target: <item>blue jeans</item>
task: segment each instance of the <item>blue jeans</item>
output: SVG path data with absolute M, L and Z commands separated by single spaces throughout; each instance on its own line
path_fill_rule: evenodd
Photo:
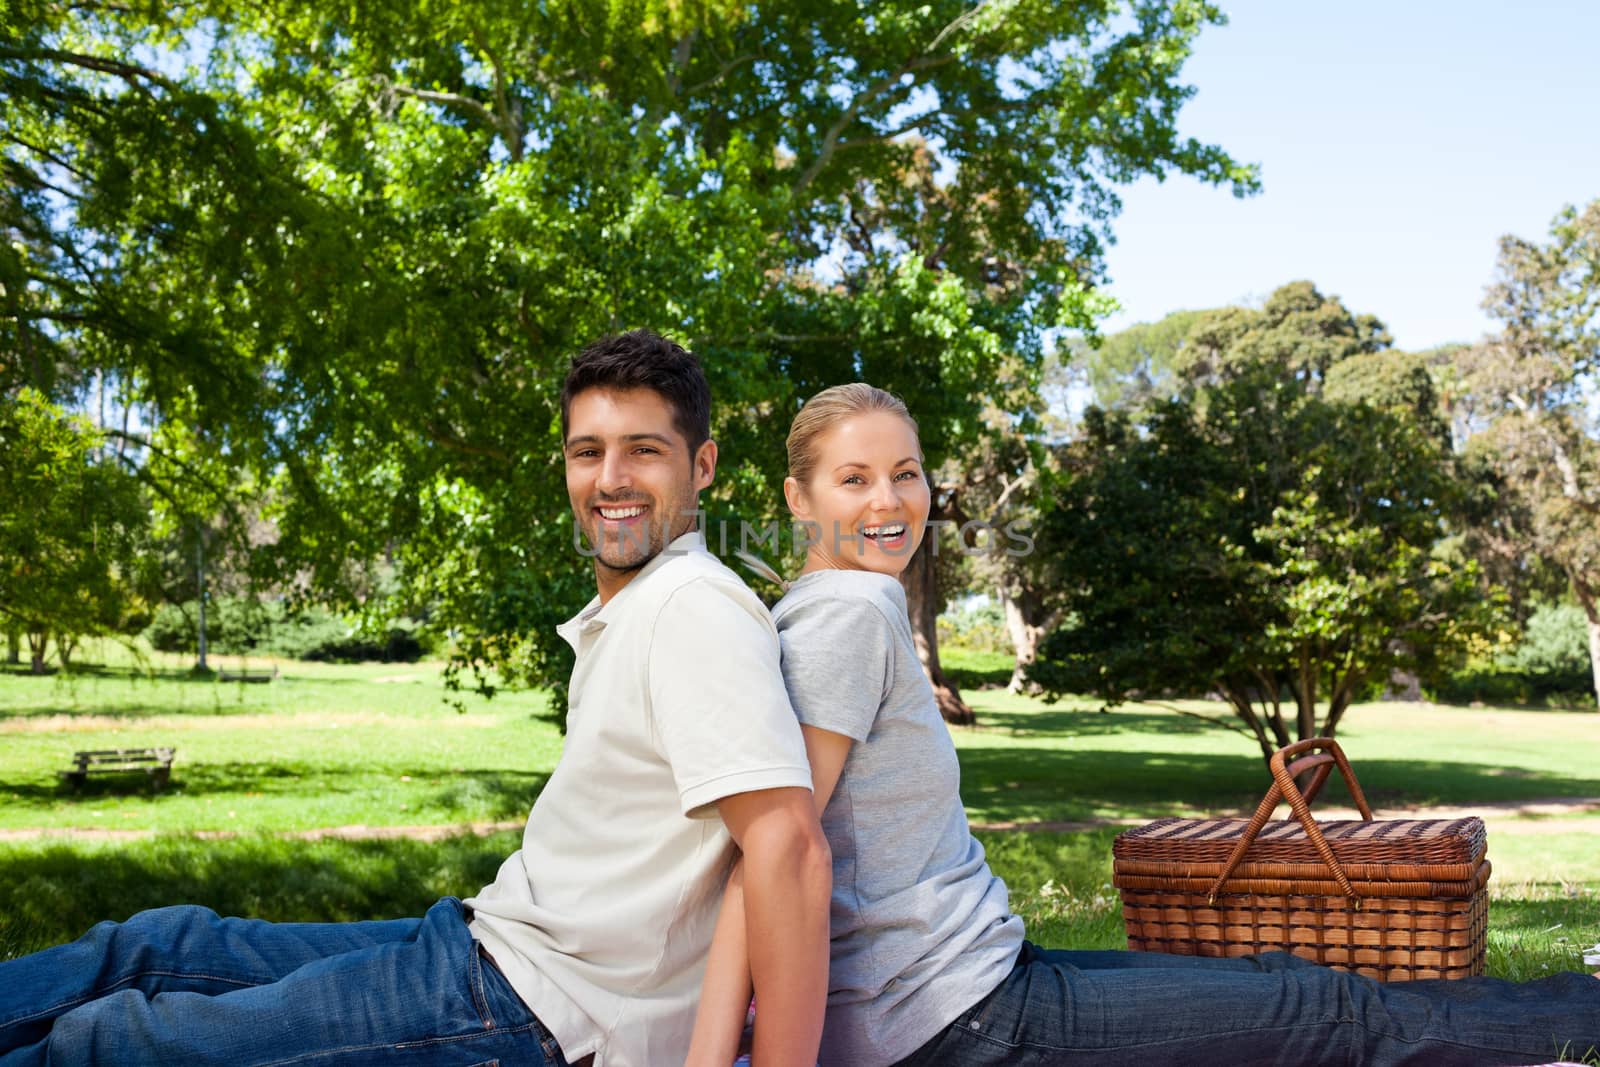
M 220 917 L 208 909 L 185 905 L 140 912 L 123 923 L 100 923 L 78 941 L 0 964 L 0 1064 L 228 1065 L 491 1064 L 496 1062 L 566 1067 L 558 1046 L 470 937 L 460 901 L 445 897 L 420 919 L 343 923 L 282 923 Z
M 1171 1063 L 1250 1065 L 1503 1065 L 1582 1057 L 1600 1049 L 1600 980 L 1588 975 L 1563 974 L 1519 985 L 1489 978 L 1384 984 L 1316 965 L 1281 952 L 1229 960 L 1137 952 L 1044 950 L 1025 942 L 1016 966 L 1001 985 L 909 1057 L 899 1067 L 1087 1064 L 1150 1067 Z

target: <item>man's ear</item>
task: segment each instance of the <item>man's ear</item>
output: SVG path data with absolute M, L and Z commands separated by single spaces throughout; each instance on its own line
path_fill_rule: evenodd
M 716 443 L 708 439 L 697 449 L 693 461 L 694 484 L 697 492 L 709 487 L 714 479 L 718 453 Z
M 809 517 L 810 511 L 804 492 L 797 480 L 791 476 L 785 478 L 783 487 L 785 499 L 789 509 L 796 518 L 804 519 Z

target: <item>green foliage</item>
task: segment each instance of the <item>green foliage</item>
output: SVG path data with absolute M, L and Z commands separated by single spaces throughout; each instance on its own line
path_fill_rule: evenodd
M 1589 392 L 1600 364 L 1600 203 L 1598 199 L 1580 210 L 1569 206 L 1552 221 L 1548 241 L 1541 244 L 1513 236 L 1502 237 L 1495 278 L 1485 297 L 1484 308 L 1504 325 L 1499 333 L 1457 355 L 1456 363 L 1475 424 L 1483 428 L 1469 444 L 1491 474 L 1496 506 L 1479 519 L 1479 536 L 1486 555 L 1532 557 L 1560 571 L 1587 619 L 1591 690 L 1600 701 L 1600 447 Z
M 1519 643 L 1495 656 L 1478 656 L 1429 685 L 1430 695 L 1437 699 L 1455 702 L 1507 703 L 1545 703 L 1563 706 L 1592 706 L 1590 662 L 1587 640 L 1587 621 L 1580 605 L 1570 602 L 1540 603 L 1529 616 Z
M 249 567 L 264 588 L 308 582 L 314 597 L 368 618 L 427 610 L 460 637 L 454 677 L 488 687 L 560 678 L 570 655 L 551 629 L 593 592 L 572 544 L 556 439 L 556 398 L 569 354 L 600 333 L 649 324 L 691 344 L 708 366 L 724 465 L 707 511 L 759 519 L 780 513 L 771 429 L 819 386 L 862 377 L 911 397 L 933 462 L 972 443 L 986 402 L 1023 409 L 1052 327 L 1090 325 L 1103 304 L 1092 292 L 1122 185 L 1144 174 L 1183 173 L 1250 192 L 1255 171 L 1176 131 L 1177 113 L 1191 92 L 1178 78 L 1196 35 L 1223 17 L 1209 2 L 1025 2 L 974 9 L 963 0 L 850 7 L 568 0 L 554 4 L 217 3 L 193 7 L 23 5 L 0 55 L 4 160 L 12 192 L 1 198 L 0 384 L 26 379 L 68 397 L 102 371 L 145 408 L 158 434 L 140 452 L 170 527 L 205 525 L 246 544 L 246 524 L 228 519 L 232 486 L 262 509 Z M 376 560 L 392 561 L 399 578 L 385 605 L 373 591 Z
M 1073 364 L 1084 376 L 1093 393 L 1096 404 L 1106 410 L 1133 410 L 1174 395 L 1178 386 L 1176 374 L 1180 361 L 1179 354 L 1196 323 L 1206 313 L 1178 310 L 1153 323 L 1140 323 L 1103 338 L 1097 345 L 1083 345 L 1073 354 Z
M 1082 438 L 1067 449 L 1052 512 L 1043 523 L 1040 547 L 1070 578 L 1061 598 L 1070 620 L 1047 637 L 1030 675 L 1049 692 L 1090 694 L 1112 705 L 1142 696 L 1222 694 L 1265 755 L 1297 738 L 1334 733 L 1345 710 L 1366 685 L 1401 667 L 1421 668 L 1457 656 L 1495 621 L 1494 600 L 1482 595 L 1475 565 L 1436 551 L 1460 498 L 1453 462 L 1433 422 L 1406 406 L 1330 400 L 1321 387 L 1332 366 L 1362 352 L 1377 328 L 1348 313 L 1335 314 L 1305 285 L 1280 289 L 1262 313 L 1228 312 L 1201 322 L 1195 333 L 1231 331 L 1235 340 L 1207 357 L 1191 397 L 1156 405 L 1138 426 L 1127 413 L 1088 412 Z M 1305 350 L 1292 344 L 1284 329 L 1314 333 Z
M 34 670 L 42 669 L 46 639 L 53 639 L 64 666 L 79 637 L 138 631 L 146 611 L 140 553 L 148 533 L 144 498 L 135 479 L 101 451 L 101 437 L 84 420 L 70 417 L 30 387 L 11 397 L 0 395 L 0 626 L 27 633 L 34 648 Z
M 938 620 L 940 647 L 948 643 L 971 650 L 996 653 L 1009 653 L 1013 651 L 1001 606 L 990 601 L 979 605 L 965 606 L 959 610 L 943 613 Z
M 408 626 L 393 626 L 374 632 L 365 630 L 324 609 L 309 607 L 291 611 L 280 601 L 262 601 L 245 597 L 218 597 L 207 600 L 207 649 L 222 654 L 269 656 L 311 661 L 348 662 L 416 662 L 433 644 L 428 635 Z M 184 604 L 162 604 L 142 636 L 158 651 L 191 653 L 197 650 L 198 604 L 192 601 Z

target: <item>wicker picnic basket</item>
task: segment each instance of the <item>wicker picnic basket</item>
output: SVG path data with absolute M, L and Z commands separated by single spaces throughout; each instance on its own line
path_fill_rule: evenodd
M 1273 785 L 1250 819 L 1161 819 L 1119 835 L 1113 844 L 1114 884 L 1120 892 L 1130 949 L 1203 956 L 1238 956 L 1278 950 L 1384 981 L 1475 976 L 1483 973 L 1489 873 L 1484 825 L 1477 817 L 1443 820 L 1375 820 L 1343 752 L 1331 738 L 1314 738 L 1283 748 L 1270 759 Z M 1316 822 L 1308 808 L 1337 765 L 1363 820 Z M 1268 823 L 1275 808 L 1285 798 L 1292 811 L 1287 819 Z M 1295 780 L 1309 770 L 1313 774 L 1303 794 Z

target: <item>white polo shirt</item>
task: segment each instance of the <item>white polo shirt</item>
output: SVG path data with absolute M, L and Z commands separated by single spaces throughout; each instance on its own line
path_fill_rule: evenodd
M 697 531 L 678 537 L 602 607 L 597 598 L 558 630 L 578 653 L 569 688 L 568 732 L 562 757 L 531 810 L 521 849 L 506 860 L 493 883 L 467 902 L 475 911 L 470 932 L 486 946 L 514 988 L 559 1042 L 568 1061 L 593 1053 L 596 1067 L 649 1067 L 682 1062 L 690 1039 L 705 959 L 735 847 L 712 802 L 740 792 L 812 785 L 802 737 L 783 685 L 776 632 L 762 603 L 733 572 L 707 552 Z

